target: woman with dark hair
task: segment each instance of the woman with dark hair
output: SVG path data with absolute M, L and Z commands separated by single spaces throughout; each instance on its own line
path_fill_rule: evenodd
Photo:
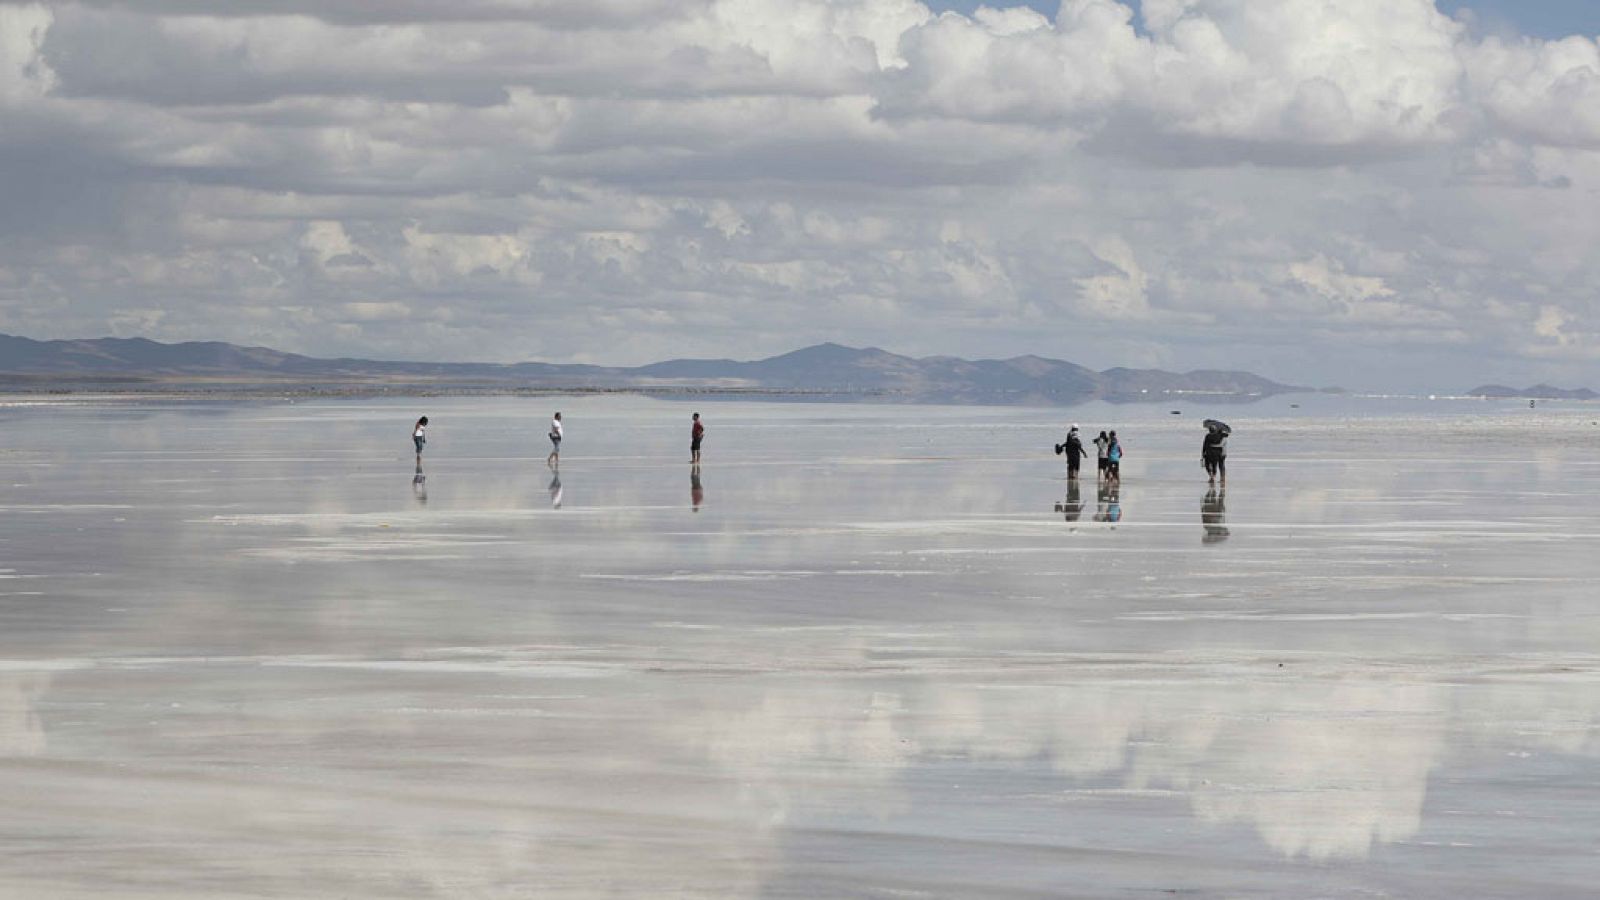
M 1113 483 L 1120 484 L 1120 462 L 1124 454 L 1115 430 L 1109 432 L 1109 443 L 1107 452 L 1108 478 Z
M 420 471 L 422 453 L 426 442 L 426 430 L 429 420 L 427 416 L 422 416 L 416 422 L 413 429 L 413 437 L 416 455 L 416 464 Z
M 1108 454 L 1111 440 L 1103 429 L 1093 442 L 1097 450 L 1097 479 L 1102 479 L 1106 477 L 1109 471 L 1109 465 Z

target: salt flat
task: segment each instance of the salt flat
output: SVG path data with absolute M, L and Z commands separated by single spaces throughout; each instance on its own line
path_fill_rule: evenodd
M 1017 896 L 1580 897 L 1600 880 L 1600 408 L 1299 398 L 1235 407 L 1087 407 L 1069 410 L 670 402 L 610 397 L 559 400 L 569 431 L 559 478 L 543 465 L 550 400 L 0 402 L 0 838 L 0 897 Z M 1121 431 L 1128 453 L 1120 492 L 1069 491 L 1051 447 L 1069 420 Z M 1199 465 L 1200 417 L 1217 414 L 1235 424 L 1227 494 L 1210 494 Z M 699 478 L 686 465 L 689 412 L 698 407 L 710 428 Z M 408 426 L 423 412 L 433 420 L 423 480 L 413 473 Z

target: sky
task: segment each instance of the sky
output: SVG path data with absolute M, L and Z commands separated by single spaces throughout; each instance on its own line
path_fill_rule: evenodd
M 1242 368 L 1282 380 L 1371 390 L 1464 390 L 1486 381 L 1600 385 L 1600 47 L 1600 4 L 1498 0 L 1442 8 L 1430 0 L 1081 0 L 995 8 L 904 0 L 456 0 L 87 0 L 46 4 L 0 1 L 0 332 L 43 338 L 111 335 L 256 344 L 316 355 L 406 359 L 639 363 L 680 356 L 755 358 L 826 340 L 917 355 L 1052 356 L 1095 367 Z
M 1448 0 L 1437 5 L 1442 12 L 1454 16 L 1465 12 L 1473 24 L 1480 29 L 1547 38 L 1560 38 L 1575 34 L 1593 37 L 1600 34 L 1600 4 L 1590 0 Z M 970 15 L 982 6 L 998 7 L 1008 5 L 994 0 L 986 3 L 979 0 L 936 0 L 927 4 L 934 12 L 955 11 Z M 1053 18 L 1060 7 L 1060 0 L 1031 0 L 1023 5 Z

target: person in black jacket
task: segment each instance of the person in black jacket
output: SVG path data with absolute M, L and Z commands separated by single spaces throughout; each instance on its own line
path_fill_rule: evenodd
M 1220 479 L 1222 487 L 1226 485 L 1226 443 L 1229 435 L 1227 431 L 1219 428 L 1209 428 L 1203 441 L 1202 452 L 1202 463 L 1208 475 L 1208 484 L 1215 484 Z
M 1082 460 L 1086 454 L 1079 435 L 1079 428 L 1077 424 L 1073 424 L 1070 429 L 1065 442 L 1056 446 L 1056 453 L 1067 457 L 1069 480 L 1078 480 Z

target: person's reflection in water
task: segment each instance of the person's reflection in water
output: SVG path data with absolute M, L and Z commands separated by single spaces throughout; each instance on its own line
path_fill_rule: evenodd
M 561 509 L 563 502 L 563 488 L 559 471 L 557 471 L 551 481 L 548 488 L 551 502 L 552 509 Z
M 414 495 L 417 502 L 421 505 L 427 505 L 427 491 L 426 478 L 420 460 L 416 466 L 414 476 L 412 483 Z
M 1223 542 L 1229 538 L 1230 532 L 1226 525 L 1225 490 L 1210 489 L 1204 496 L 1201 508 L 1201 517 L 1205 533 L 1202 540 L 1207 544 Z
M 1080 486 L 1077 478 L 1068 481 L 1067 493 L 1064 501 L 1058 502 L 1055 506 L 1056 511 L 1063 514 L 1066 522 L 1076 522 L 1080 520 L 1084 505 L 1082 500 Z
M 1120 499 L 1120 483 L 1114 480 L 1108 479 L 1099 484 L 1097 495 L 1098 504 L 1093 521 L 1115 523 L 1121 520 L 1122 514 Z
M 704 499 L 704 492 L 701 479 L 701 470 L 699 464 L 694 464 L 691 469 L 691 503 L 693 512 L 699 512 Z

